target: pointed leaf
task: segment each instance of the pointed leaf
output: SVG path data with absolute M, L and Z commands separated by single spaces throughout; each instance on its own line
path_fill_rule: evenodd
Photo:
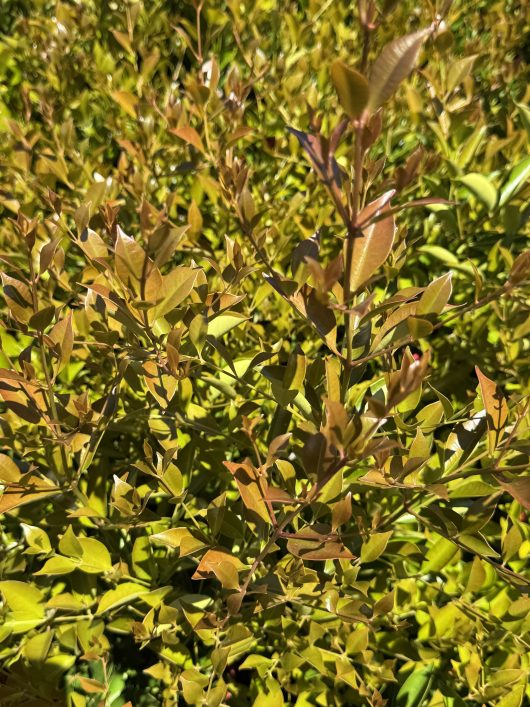
M 255 513 L 263 520 L 268 523 L 271 523 L 271 519 L 265 499 L 267 498 L 267 484 L 265 477 L 260 475 L 259 470 L 255 468 L 248 463 L 237 463 L 224 461 L 224 464 L 233 476 L 236 482 L 243 502 L 246 507 Z
M 127 91 L 119 90 L 121 91 L 113 91 L 111 94 L 112 97 L 120 106 L 127 114 L 133 118 L 137 118 L 137 108 L 139 101 L 138 97 L 131 93 Z
M 390 211 L 390 199 L 394 192 L 390 191 L 380 197 L 365 207 L 359 216 L 359 221 L 369 223 L 363 230 L 363 235 L 354 240 L 350 291 L 354 292 L 370 278 L 386 260 L 391 250 L 394 239 L 395 231 L 394 217 Z M 389 215 L 370 224 L 370 219 L 385 213 Z
M 158 542 L 171 548 L 179 549 L 180 553 L 180 557 L 193 553 L 205 547 L 205 543 L 199 539 L 195 537 L 189 529 L 185 527 L 180 527 L 176 528 L 172 528 L 150 536 L 150 542 Z
M 57 372 L 61 370 L 68 364 L 73 350 L 74 334 L 72 324 L 72 314 L 70 311 L 67 316 L 56 323 L 48 334 L 48 338 L 59 348 L 59 360 L 57 364 Z
M 485 176 L 478 173 L 470 173 L 458 179 L 459 181 L 481 201 L 490 212 L 494 209 L 496 205 L 498 197 L 497 190 Z
M 361 563 L 366 563 L 375 561 L 384 551 L 393 531 L 388 531 L 383 533 L 378 533 L 372 534 L 367 542 L 363 543 L 361 550 Z
M 188 267 L 182 267 L 178 267 L 163 277 L 160 283 L 160 288 L 156 300 L 157 303 L 149 313 L 150 320 L 154 321 L 168 313 L 177 307 L 191 292 L 195 283 L 199 270 Z
M 204 146 L 200 136 L 195 129 L 190 126 L 183 126 L 183 127 L 171 130 L 170 132 L 186 142 L 192 145 L 201 152 L 204 152 Z
M 508 407 L 504 396 L 501 389 L 496 383 L 485 376 L 476 365 L 475 370 L 479 380 L 482 399 L 487 415 L 489 453 L 493 454 L 501 437 L 508 415 Z
M 119 585 L 114 589 L 108 590 L 101 598 L 95 615 L 99 615 L 125 603 L 128 603 L 142 594 L 150 592 L 148 588 L 133 582 L 126 582 Z
M 360 73 L 346 65 L 343 61 L 335 60 L 331 67 L 331 77 L 340 102 L 345 111 L 350 118 L 356 118 L 360 116 L 366 106 L 369 96 L 369 86 L 365 77 Z
M 438 314 L 442 312 L 446 305 L 451 295 L 452 289 L 452 274 L 451 272 L 438 278 L 430 283 L 422 295 L 416 309 L 416 315 L 420 317 L 426 314 Z
M 508 202 L 512 197 L 516 195 L 530 175 L 530 156 L 520 161 L 511 171 L 508 179 L 501 190 L 499 204 L 501 206 Z
M 121 281 L 125 284 L 134 286 L 140 281 L 142 274 L 146 257 L 147 257 L 143 248 L 135 239 L 128 236 L 118 227 L 115 247 L 116 271 Z
M 2 272 L 1 276 L 6 303 L 12 316 L 19 322 L 24 323 L 28 322 L 33 314 L 32 297 L 29 287 L 24 283 L 3 273 Z
M 501 487 L 506 491 L 519 503 L 528 510 L 530 510 L 530 476 L 526 476 L 508 480 L 502 477 L 496 477 Z
M 195 572 L 191 579 L 205 579 L 214 574 L 222 584 L 224 588 L 231 589 L 236 589 L 239 587 L 238 572 L 244 568 L 243 563 L 236 557 L 225 550 L 219 549 L 210 549 L 202 558 Z
M 430 686 L 435 669 L 435 665 L 433 664 L 428 666 L 414 670 L 407 678 L 401 687 L 396 698 L 396 703 L 397 707 L 419 707 L 423 704 L 429 692 Z
M 381 53 L 373 64 L 369 79 L 370 93 L 368 104 L 368 109 L 371 114 L 392 96 L 402 81 L 409 75 L 415 64 L 421 46 L 432 31 L 428 28 L 399 38 L 384 47 Z

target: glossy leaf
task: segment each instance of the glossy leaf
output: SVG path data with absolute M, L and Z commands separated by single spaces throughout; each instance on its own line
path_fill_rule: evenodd
M 424 29 L 417 32 L 403 36 L 386 45 L 372 66 L 369 79 L 370 93 L 367 109 L 372 112 L 388 100 L 394 93 L 400 84 L 410 73 L 415 65 L 418 54 L 424 42 L 431 32 L 431 29 Z
M 394 219 L 390 211 L 389 202 L 394 192 L 387 192 L 366 207 L 359 215 L 359 221 L 368 223 L 371 219 L 380 215 L 385 217 L 365 227 L 362 232 L 362 236 L 357 237 L 354 241 L 351 276 L 351 290 L 355 291 L 371 277 L 386 260 L 391 250 L 394 239 L 395 231 Z
M 510 201 L 514 197 L 515 197 L 524 185 L 530 175 L 530 157 L 526 157 L 513 167 L 505 183 L 501 188 L 499 200 L 499 205 L 502 206 Z
M 331 77 L 339 98 L 340 103 L 350 118 L 356 118 L 360 116 L 367 104 L 370 92 L 369 85 L 366 79 L 363 75 L 340 60 L 336 60 L 331 67 Z
M 470 173 L 462 177 L 458 180 L 481 201 L 488 210 L 491 211 L 495 208 L 498 200 L 497 190 L 486 177 L 478 173 Z

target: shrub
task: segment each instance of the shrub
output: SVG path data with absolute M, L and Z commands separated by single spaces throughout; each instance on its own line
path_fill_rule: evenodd
M 521 705 L 527 697 L 529 622 L 529 332 L 527 235 L 530 120 L 527 62 L 528 17 L 523 2 L 431 3 L 349 2 L 62 2 L 7 0 L 1 20 L 0 197 L 3 301 L 1 319 L 1 608 L 0 645 L 2 705 L 308 705 Z

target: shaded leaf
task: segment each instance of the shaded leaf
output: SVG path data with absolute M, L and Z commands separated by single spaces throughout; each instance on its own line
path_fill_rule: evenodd
M 509 480 L 505 477 L 498 475 L 496 477 L 500 486 L 506 491 L 519 503 L 528 510 L 530 510 L 530 476 L 515 478 Z

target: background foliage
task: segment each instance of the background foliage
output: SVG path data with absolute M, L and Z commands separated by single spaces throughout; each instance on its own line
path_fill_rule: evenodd
M 530 171 L 529 21 L 525 2 L 354 2 L 314 0 L 67 2 L 4 0 L 0 17 L 0 250 L 3 290 L 0 337 L 0 514 L 0 692 L 2 705 L 284 705 L 521 705 L 528 699 L 529 641 L 529 331 L 528 178 Z M 393 71 L 387 43 L 408 35 Z

